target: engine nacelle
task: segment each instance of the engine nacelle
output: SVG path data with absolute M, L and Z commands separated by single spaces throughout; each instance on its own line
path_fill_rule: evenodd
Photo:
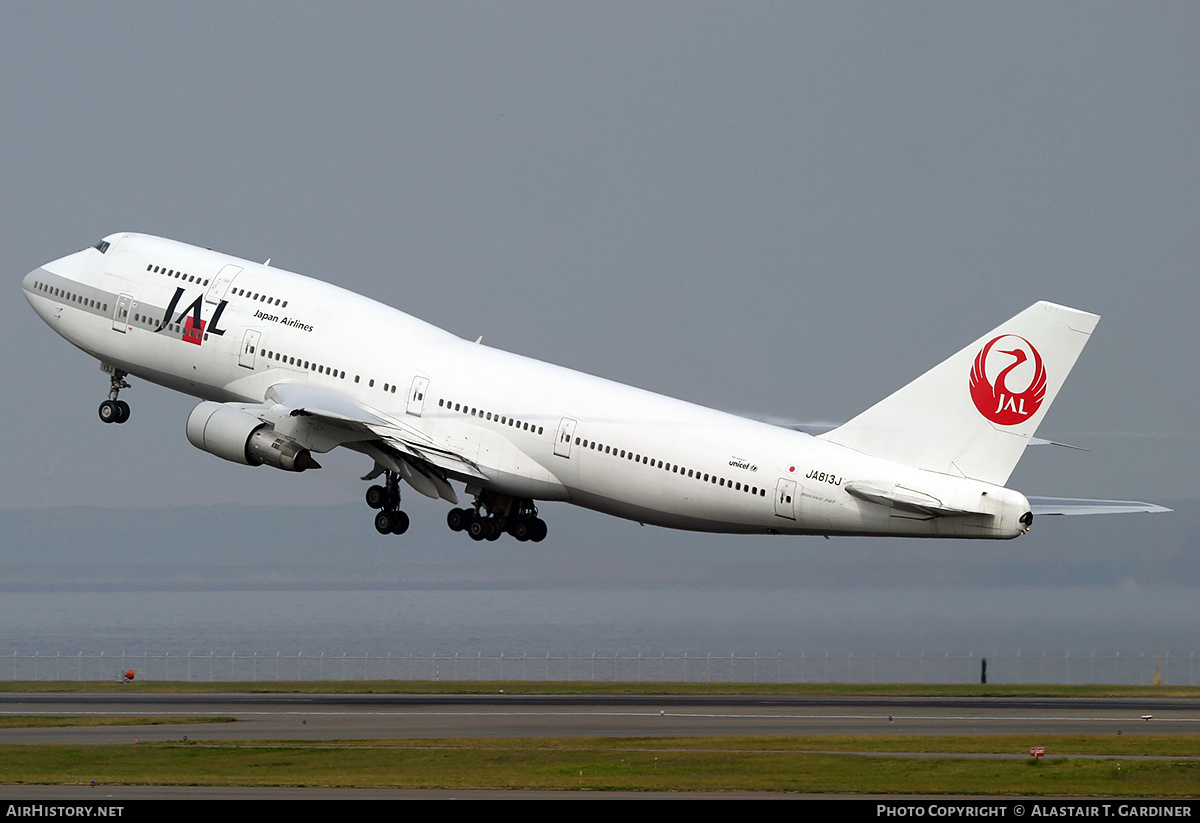
M 189 442 L 197 448 L 233 462 L 254 466 L 265 464 L 288 471 L 300 471 L 321 466 L 312 458 L 310 451 L 291 439 L 279 434 L 268 424 L 251 414 L 223 404 L 207 401 L 195 407 L 187 419 L 186 431 Z

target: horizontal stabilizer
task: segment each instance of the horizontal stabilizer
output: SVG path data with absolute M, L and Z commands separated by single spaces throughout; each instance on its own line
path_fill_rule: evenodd
M 946 516 L 976 514 L 966 510 L 946 506 L 933 496 L 897 486 L 886 490 L 868 484 L 855 482 L 846 485 L 846 492 L 857 498 L 898 510 L 930 516 Z
M 1159 513 L 1173 511 L 1168 508 L 1159 505 L 1137 501 L 1125 501 L 1090 499 L 1039 497 L 1027 497 L 1034 515 L 1081 515 L 1142 512 L 1149 513 Z
M 1085 448 L 1042 438 L 1032 437 L 1030 440 L 1028 445 L 1032 446 L 1043 445 L 1052 445 L 1074 450 L 1087 452 L 1090 449 Z

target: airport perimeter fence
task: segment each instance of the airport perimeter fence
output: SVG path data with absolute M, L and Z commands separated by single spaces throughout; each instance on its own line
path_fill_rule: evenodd
M 259 682 L 305 680 L 382 680 L 515 681 L 807 683 L 979 683 L 986 667 L 987 682 L 999 684 L 1196 685 L 1196 653 L 1046 653 L 838 654 L 764 655 L 760 654 L 560 655 L 411 654 L 195 653 L 80 653 L 11 653 L 4 676 L 13 681 L 80 681 L 121 680 L 131 670 L 136 680 L 206 682 Z

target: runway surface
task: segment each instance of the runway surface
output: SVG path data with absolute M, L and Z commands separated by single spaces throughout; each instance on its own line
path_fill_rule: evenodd
M 240 741 L 263 740 L 354 740 L 477 737 L 661 737 L 768 735 L 856 735 L 879 734 L 947 736 L 1021 733 L 1044 734 L 1200 734 L 1200 699 L 931 698 L 856 696 L 686 696 L 442 695 L 146 694 L 131 691 L 123 694 L 0 693 L 0 716 L 87 716 L 233 718 L 237 722 L 158 725 L 0 729 L 0 743 L 62 743 L 115 745 L 137 741 Z

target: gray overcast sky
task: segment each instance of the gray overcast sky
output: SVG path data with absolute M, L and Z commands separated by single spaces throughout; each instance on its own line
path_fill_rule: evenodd
M 1027 493 L 1157 500 L 1198 497 L 1196 262 L 1200 257 L 1200 5 L 1188 3 L 190 3 L 4 3 L 0 42 L 0 225 L 10 286 L 0 309 L 6 433 L 0 441 L 0 506 L 338 502 L 360 499 L 366 459 L 348 454 L 305 476 L 234 466 L 191 448 L 182 431 L 192 400 L 137 381 L 130 424 L 104 427 L 95 415 L 108 383 L 95 364 L 44 327 L 19 294 L 19 278 L 38 265 L 121 229 L 161 234 L 330 280 L 486 343 L 728 410 L 804 420 L 845 420 L 1038 298 L 1101 313 L 1101 325 L 1039 434 L 1092 450 L 1031 449 L 1011 482 Z M 425 504 L 421 515 L 440 519 L 443 507 Z

